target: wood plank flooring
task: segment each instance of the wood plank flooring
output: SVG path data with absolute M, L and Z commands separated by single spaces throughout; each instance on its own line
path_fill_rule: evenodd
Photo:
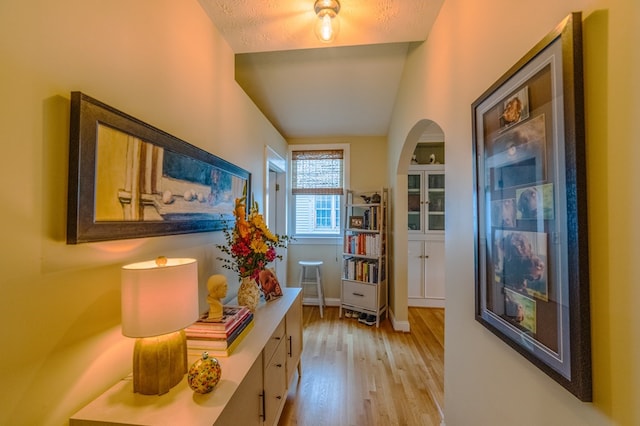
M 444 395 L 444 310 L 429 308 L 409 308 L 410 333 L 394 332 L 389 320 L 385 318 L 378 328 L 360 323 L 355 319 L 338 317 L 339 309 L 334 307 L 324 308 L 324 318 L 319 318 L 319 308 L 306 305 L 303 310 L 304 320 L 304 346 L 302 360 L 302 377 L 294 377 L 278 426 L 298 425 L 303 426 L 353 426 L 390 425 L 427 426 L 440 424 Z

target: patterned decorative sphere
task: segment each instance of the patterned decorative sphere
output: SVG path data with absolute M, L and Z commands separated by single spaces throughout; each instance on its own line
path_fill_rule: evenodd
M 193 391 L 203 394 L 211 392 L 220 380 L 222 374 L 221 367 L 217 359 L 209 356 L 207 352 L 203 352 L 201 359 L 194 362 L 189 369 L 188 374 L 188 384 Z

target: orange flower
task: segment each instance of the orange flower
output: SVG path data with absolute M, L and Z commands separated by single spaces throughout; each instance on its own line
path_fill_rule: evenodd
M 243 238 L 247 238 L 250 233 L 250 225 L 245 219 L 245 214 L 246 208 L 245 203 L 246 197 L 236 198 L 234 214 L 236 218 L 236 224 L 239 235 Z

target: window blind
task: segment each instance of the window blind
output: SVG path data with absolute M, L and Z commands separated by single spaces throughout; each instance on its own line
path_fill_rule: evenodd
M 292 151 L 292 193 L 295 195 L 343 195 L 343 184 L 344 154 L 343 150 L 300 150 L 298 151 Z

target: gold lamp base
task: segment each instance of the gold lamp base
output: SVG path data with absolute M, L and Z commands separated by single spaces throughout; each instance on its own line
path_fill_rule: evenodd
M 134 392 L 146 395 L 160 395 L 165 393 L 181 381 L 188 369 L 186 337 L 184 330 L 158 336 L 136 339 L 133 357 L 133 388 Z

